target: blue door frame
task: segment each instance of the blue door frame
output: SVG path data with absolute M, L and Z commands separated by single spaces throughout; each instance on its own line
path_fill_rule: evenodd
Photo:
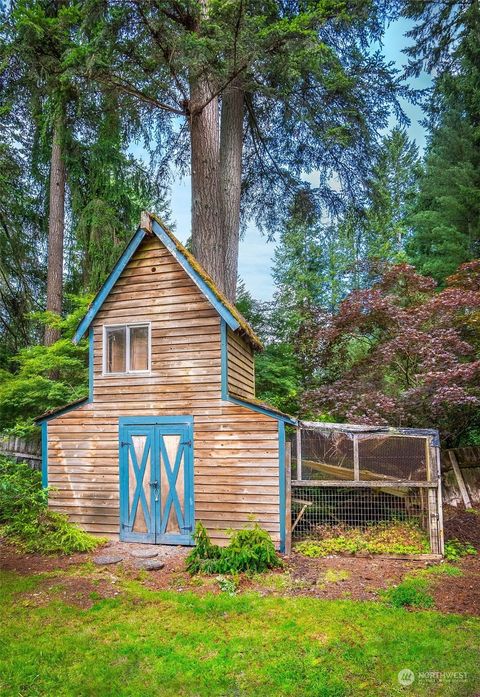
M 120 508 L 120 539 L 124 541 L 164 544 L 193 545 L 194 509 L 193 463 L 193 417 L 120 417 L 119 422 Z M 174 452 L 167 447 L 168 442 L 176 448 Z M 141 449 L 136 448 L 140 442 Z

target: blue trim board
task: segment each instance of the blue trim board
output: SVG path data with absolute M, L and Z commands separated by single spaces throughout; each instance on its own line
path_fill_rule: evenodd
M 78 343 L 87 330 L 114 285 L 146 234 L 144 228 L 139 228 L 129 243 L 104 284 L 95 297 L 89 309 L 79 325 L 73 338 L 73 343 Z
M 48 486 L 48 425 L 47 421 L 43 421 L 41 425 L 41 445 L 42 467 L 42 487 L 45 488 Z
M 89 363 L 88 367 L 89 383 L 89 402 L 93 402 L 94 378 L 94 331 L 92 326 L 90 326 L 89 331 L 89 350 L 88 359 Z
M 228 389 L 228 356 L 227 333 L 227 326 L 225 321 L 221 319 L 220 327 L 221 339 L 221 398 L 227 401 L 229 400 Z
M 285 524 L 286 508 L 286 493 L 285 470 L 285 425 L 283 421 L 278 421 L 278 441 L 279 463 L 279 506 L 280 528 L 280 551 L 285 552 L 285 544 L 286 528 Z

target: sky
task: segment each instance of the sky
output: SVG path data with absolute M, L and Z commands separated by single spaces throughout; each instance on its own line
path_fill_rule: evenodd
M 268 241 L 253 225 L 249 225 L 240 243 L 239 254 L 239 275 L 244 280 L 246 287 L 257 300 L 270 300 L 275 290 L 271 274 L 273 253 L 275 248 L 275 239 Z M 171 218 L 175 225 L 176 234 L 182 242 L 186 241 L 190 234 L 190 178 L 179 178 L 172 184 L 170 205 L 172 213 Z M 405 60 L 402 50 L 409 42 L 404 36 L 410 25 L 406 20 L 400 20 L 393 23 L 387 28 L 384 36 L 383 51 L 387 60 L 394 62 L 397 67 L 401 69 Z M 410 121 L 410 125 L 407 129 L 410 138 L 415 141 L 421 153 L 425 145 L 425 133 L 420 123 L 423 117 L 422 108 L 402 100 L 402 106 Z M 430 85 L 428 75 L 422 75 L 417 79 L 410 80 L 411 86 L 419 90 Z M 311 173 L 307 178 L 310 182 L 315 183 L 315 173 Z M 391 127 L 396 124 L 392 118 Z

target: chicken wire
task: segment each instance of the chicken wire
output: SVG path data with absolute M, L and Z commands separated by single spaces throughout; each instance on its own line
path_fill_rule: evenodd
M 340 530 L 358 529 L 367 533 L 375 526 L 403 524 L 424 532 L 432 553 L 443 553 L 443 534 L 440 481 L 438 432 L 431 430 L 378 428 L 302 422 L 291 442 L 291 530 L 292 540 L 317 539 L 327 536 L 330 529 L 332 537 L 338 535 Z

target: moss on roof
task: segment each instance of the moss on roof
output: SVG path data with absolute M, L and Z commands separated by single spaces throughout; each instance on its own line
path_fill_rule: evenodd
M 89 397 L 86 396 L 61 406 L 50 409 L 46 411 L 39 416 L 33 419 L 35 423 L 37 423 L 45 418 L 50 417 L 54 415 L 67 409 L 69 410 L 77 407 L 82 405 L 88 401 Z
M 293 422 L 298 420 L 294 417 L 265 402 L 254 397 L 246 397 L 238 394 L 229 390 L 229 396 L 233 398 L 248 404 L 255 406 L 261 407 L 275 414 L 277 414 L 287 418 Z
M 255 350 L 263 350 L 263 344 L 248 322 L 233 304 L 229 302 L 225 296 L 216 285 L 213 280 L 193 255 L 175 236 L 172 232 L 159 217 L 152 213 L 148 213 L 151 219 L 156 221 L 168 236 L 171 240 L 177 249 L 187 260 L 191 267 L 195 270 L 208 286 L 215 296 L 239 323 L 239 329 L 249 341 Z

